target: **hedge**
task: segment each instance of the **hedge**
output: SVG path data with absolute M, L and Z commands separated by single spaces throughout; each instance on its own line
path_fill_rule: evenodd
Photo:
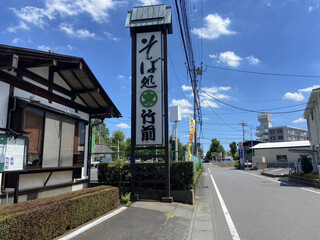
M 105 186 L 94 187 L 78 191 L 63 194 L 56 196 L 28 201 L 15 204 L 0 206 L 0 239 L 6 240 L 7 239 L 52 239 L 63 234 L 70 229 L 78 226 L 85 222 L 97 217 L 117 207 L 119 198 L 119 193 L 117 188 Z
M 179 190 L 192 189 L 193 185 L 194 177 L 194 163 L 190 161 L 185 161 L 183 162 L 170 162 L 170 177 L 171 189 L 175 190 Z M 114 166 L 109 163 L 99 163 L 98 166 L 98 179 L 99 183 L 115 186 L 119 186 L 119 184 L 123 186 L 129 186 L 129 178 L 127 177 L 130 172 L 130 163 L 123 163 L 123 167 L 119 168 Z M 135 164 L 137 172 L 147 172 L 151 174 L 142 174 L 136 175 L 136 180 L 164 180 L 164 174 L 153 174 L 157 172 L 161 173 L 165 172 L 165 168 L 163 164 L 156 164 L 158 163 L 150 164 L 139 163 Z M 157 189 L 161 188 L 160 184 L 137 184 L 137 188 L 150 188 Z M 122 184 L 117 180 L 121 179 Z

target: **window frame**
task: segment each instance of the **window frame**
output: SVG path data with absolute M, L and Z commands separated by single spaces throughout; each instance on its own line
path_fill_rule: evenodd
M 34 170 L 57 169 L 61 169 L 79 167 L 84 167 L 86 159 L 85 155 L 86 143 L 86 133 L 89 122 L 80 118 L 61 113 L 59 110 L 55 111 L 45 106 L 40 106 L 37 104 L 33 104 L 13 96 L 10 100 L 16 101 L 16 103 L 11 102 L 8 109 L 15 109 L 15 111 L 10 112 L 8 127 L 11 128 L 14 122 L 14 126 L 13 130 L 20 131 L 24 131 L 25 127 L 25 121 L 26 115 L 28 110 L 39 111 L 43 113 L 42 118 L 43 118 L 42 125 L 42 130 L 40 156 L 41 160 L 39 166 L 35 167 L 30 166 L 26 166 L 27 170 Z M 72 153 L 71 166 L 62 166 L 61 159 L 61 138 L 60 140 L 58 162 L 58 167 L 44 167 L 44 154 L 46 117 L 48 113 L 53 115 L 60 119 L 60 124 L 64 119 L 68 122 L 73 121 L 74 127 L 73 136 Z M 83 129 L 83 136 L 82 160 L 80 164 L 79 163 L 75 164 L 75 149 L 74 149 L 76 138 L 75 132 L 78 131 L 77 125 L 82 125 Z M 15 121 L 10 117 L 14 115 L 21 116 L 20 121 Z M 29 160 L 29 152 L 27 155 L 27 164 Z M 25 136 L 29 139 L 27 133 Z M 61 136 L 63 134 L 60 132 Z

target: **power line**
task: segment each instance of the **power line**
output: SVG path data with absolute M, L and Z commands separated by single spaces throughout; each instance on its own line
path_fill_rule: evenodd
M 235 106 L 224 102 L 214 97 L 208 93 L 202 90 L 202 89 L 198 90 L 202 92 L 211 98 L 221 103 L 222 104 L 226 105 L 230 107 L 244 111 L 255 113 L 262 113 L 266 111 L 260 111 L 247 109 Z M 305 111 L 305 109 L 298 109 L 300 110 L 295 110 L 283 112 L 269 112 L 272 114 L 286 114 L 298 112 L 303 111 Z
M 320 76 L 318 75 L 307 75 L 291 74 L 273 73 L 263 72 L 249 71 L 245 70 L 233 69 L 229 68 L 221 67 L 210 65 L 204 65 L 204 66 L 217 69 L 231 71 L 245 73 L 254 74 L 263 75 L 276 76 L 291 77 L 308 78 L 320 78 Z

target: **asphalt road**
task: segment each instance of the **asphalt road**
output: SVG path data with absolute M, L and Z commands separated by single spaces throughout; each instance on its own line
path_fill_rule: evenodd
M 246 171 L 241 171 L 229 168 L 222 168 L 216 167 L 210 164 L 205 164 L 204 174 L 202 190 L 208 191 L 210 198 L 208 202 L 211 204 L 212 217 L 213 233 L 212 239 L 236 239 L 254 240 L 275 239 L 279 240 L 286 239 L 306 239 L 304 240 L 320 239 L 319 217 L 320 209 L 320 193 L 319 189 L 315 189 L 285 182 L 281 182 L 276 179 L 262 176 L 258 172 Z M 221 206 L 218 194 L 219 190 L 225 209 Z M 217 184 L 218 192 L 214 186 L 213 180 Z M 231 230 L 233 234 L 232 238 Z

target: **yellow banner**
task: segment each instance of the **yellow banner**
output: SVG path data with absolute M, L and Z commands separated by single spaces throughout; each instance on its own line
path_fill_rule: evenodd
M 195 131 L 195 120 L 193 118 L 189 117 L 189 144 L 190 144 L 192 143 Z
M 192 158 L 191 147 L 192 146 L 191 143 L 188 143 L 187 148 L 187 152 L 189 160 L 190 159 Z

